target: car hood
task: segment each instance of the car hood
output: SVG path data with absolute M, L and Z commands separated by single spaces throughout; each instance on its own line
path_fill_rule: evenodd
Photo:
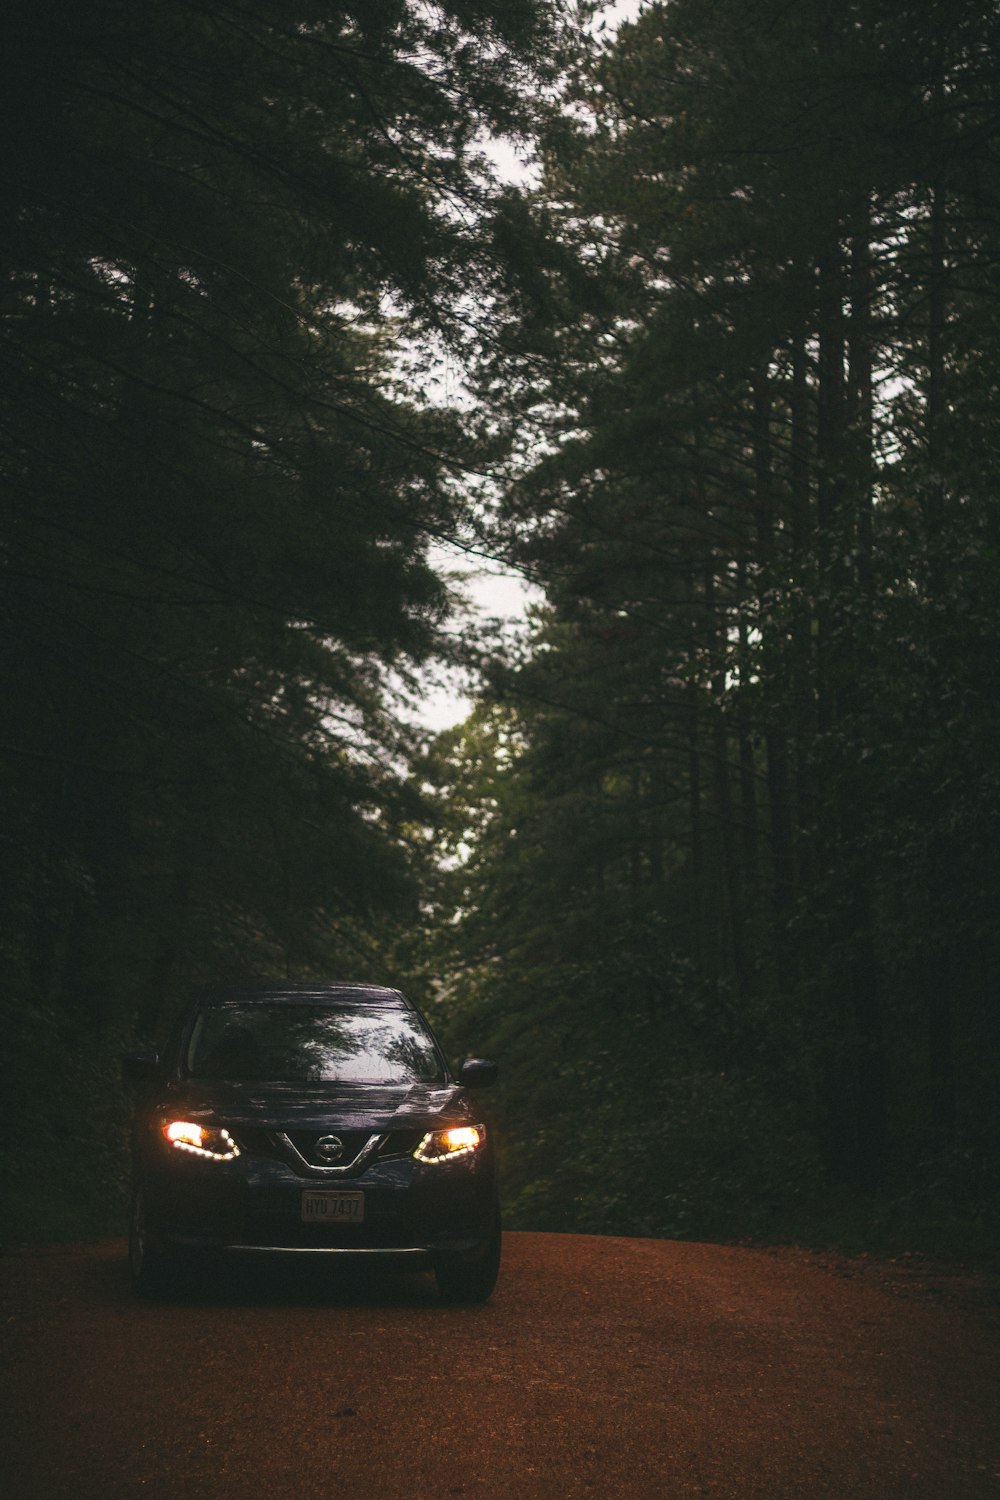
M 213 1117 L 231 1124 L 280 1129 L 324 1129 L 332 1126 L 383 1131 L 436 1122 L 441 1116 L 452 1120 L 470 1117 L 465 1091 L 455 1085 L 414 1085 L 394 1087 L 329 1083 L 312 1085 L 209 1081 L 189 1082 L 172 1087 L 168 1106 L 174 1111 L 182 1107 L 197 1118 Z

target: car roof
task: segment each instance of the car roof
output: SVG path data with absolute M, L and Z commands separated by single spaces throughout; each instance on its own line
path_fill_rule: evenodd
M 264 1003 L 310 1003 L 368 1005 L 382 1009 L 410 1010 L 414 1008 L 402 992 L 394 988 L 369 984 L 312 981 L 294 983 L 283 981 L 271 981 L 214 986 L 201 992 L 196 999 L 197 1008 L 212 1008 L 231 1004 Z

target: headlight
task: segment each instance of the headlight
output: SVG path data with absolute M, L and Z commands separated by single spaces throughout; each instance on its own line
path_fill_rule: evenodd
M 239 1147 L 227 1131 L 221 1127 L 205 1126 L 186 1121 L 170 1120 L 163 1123 L 161 1128 L 164 1138 L 176 1149 L 209 1159 L 221 1161 L 231 1160 L 240 1154 Z
M 485 1125 L 459 1126 L 427 1133 L 413 1154 L 417 1160 L 429 1163 L 437 1162 L 471 1154 L 482 1148 L 486 1139 Z

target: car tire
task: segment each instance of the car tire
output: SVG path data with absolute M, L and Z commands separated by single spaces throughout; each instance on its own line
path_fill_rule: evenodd
M 488 1300 L 497 1282 L 501 1257 L 502 1235 L 500 1215 L 498 1209 L 490 1238 L 477 1256 L 471 1260 L 455 1257 L 439 1260 L 434 1267 L 439 1292 L 443 1301 L 453 1304 L 481 1304 Z
M 129 1219 L 128 1262 L 133 1288 L 139 1296 L 152 1299 L 168 1297 L 175 1284 L 174 1269 L 171 1259 L 150 1245 L 145 1195 L 141 1187 L 133 1189 Z

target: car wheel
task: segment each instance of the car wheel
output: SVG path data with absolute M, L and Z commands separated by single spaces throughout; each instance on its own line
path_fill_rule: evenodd
M 498 1210 L 490 1238 L 480 1253 L 472 1261 L 459 1258 L 440 1259 L 435 1266 L 435 1274 L 440 1295 L 444 1301 L 455 1304 L 485 1303 L 495 1287 L 499 1272 L 502 1238 L 500 1214 Z
M 145 1195 L 140 1187 L 133 1190 L 129 1222 L 128 1253 L 129 1268 L 133 1286 L 138 1295 L 149 1298 L 165 1297 L 173 1287 L 173 1268 L 171 1260 L 151 1246 L 149 1239 Z

